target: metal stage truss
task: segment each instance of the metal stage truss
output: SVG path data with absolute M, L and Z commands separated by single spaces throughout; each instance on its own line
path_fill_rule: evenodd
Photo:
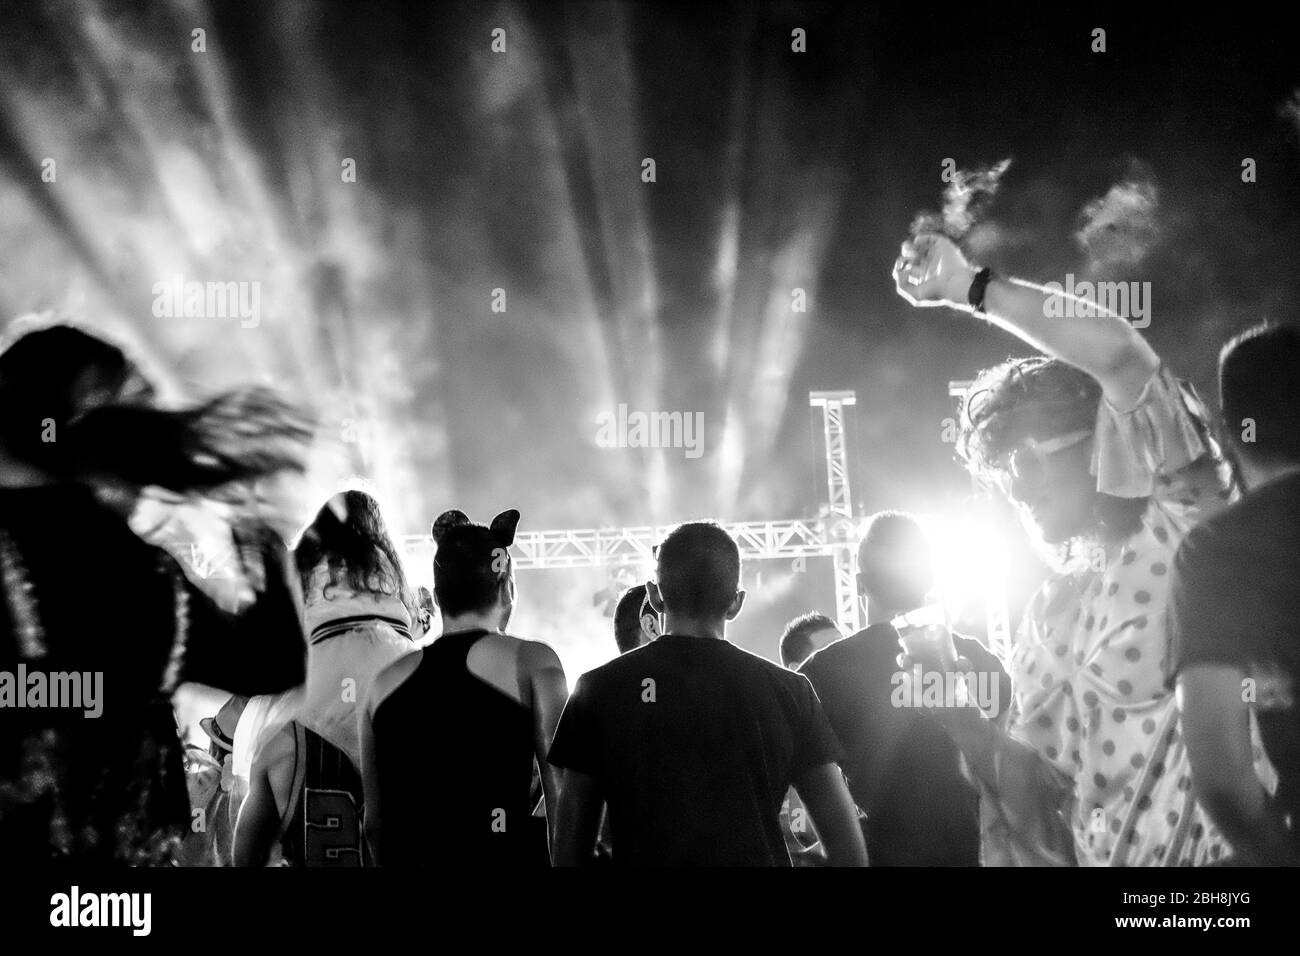
M 653 547 L 670 531 L 673 525 L 643 527 L 517 532 L 512 551 L 515 569 L 574 568 L 653 562 Z M 831 555 L 832 523 L 821 519 L 719 523 L 736 539 L 743 559 L 788 559 Z M 407 536 L 402 539 L 403 548 L 408 554 L 433 553 L 433 543 L 427 536 Z
M 834 577 L 837 623 L 850 634 L 862 628 L 863 620 L 855 576 L 860 519 L 853 513 L 844 409 L 855 404 L 854 391 L 814 391 L 809 396 L 810 406 L 822 408 L 827 494 L 820 518 L 721 523 L 737 542 L 743 560 L 791 560 L 814 557 L 831 557 Z M 518 531 L 513 547 L 514 565 L 518 570 L 539 569 L 635 566 L 643 570 L 652 564 L 654 546 L 666 536 L 672 525 L 593 529 Z M 1010 646 L 1010 633 L 1005 594 L 988 594 L 986 598 L 988 640 L 996 653 Z M 431 562 L 435 546 L 428 534 L 402 537 L 401 547 L 408 559 L 426 564 Z M 949 382 L 949 395 L 962 398 L 970 382 Z
M 721 523 L 736 540 L 743 560 L 792 560 L 813 557 L 831 557 L 835 576 L 836 619 L 850 634 L 861 628 L 861 606 L 857 598 L 855 576 L 855 553 L 859 522 L 852 512 L 844 408 L 856 404 L 853 391 L 820 391 L 810 393 L 810 405 L 822 408 L 828 494 L 821 518 Z M 652 564 L 654 547 L 671 529 L 672 525 L 615 528 L 518 532 L 512 549 L 516 570 Z M 409 559 L 420 562 L 431 561 L 435 546 L 428 535 L 403 536 L 400 547 Z

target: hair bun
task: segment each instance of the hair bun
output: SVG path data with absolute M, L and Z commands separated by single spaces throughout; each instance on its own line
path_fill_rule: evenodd
M 435 542 L 440 542 L 447 532 L 454 527 L 470 525 L 470 520 L 464 512 L 454 509 L 443 512 L 436 520 L 431 527 L 431 534 Z

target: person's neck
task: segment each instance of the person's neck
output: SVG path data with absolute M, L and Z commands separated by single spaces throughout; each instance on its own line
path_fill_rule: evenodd
M 1253 492 L 1278 480 L 1300 472 L 1300 462 L 1262 463 L 1246 460 L 1242 460 L 1242 470 L 1248 492 Z
M 684 615 L 675 615 L 670 610 L 664 614 L 665 624 L 664 633 L 676 636 L 685 636 L 725 640 L 725 618 L 710 619 Z
M 459 615 L 443 617 L 442 634 L 474 630 L 500 631 L 501 613 L 495 609 L 487 612 L 471 612 Z

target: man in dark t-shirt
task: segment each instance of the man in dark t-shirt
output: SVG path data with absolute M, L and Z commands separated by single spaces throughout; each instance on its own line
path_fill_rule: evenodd
M 814 654 L 800 670 L 812 683 L 847 754 L 843 763 L 853 798 L 867 815 L 864 829 L 873 866 L 977 866 L 979 862 L 979 821 L 977 792 L 962 773 L 960 755 L 944 728 L 921 708 L 894 706 L 899 634 L 888 622 L 879 622 Z M 974 639 L 953 635 L 957 653 L 998 682 L 999 709 L 1004 712 L 1010 697 L 1010 683 L 997 660 Z
M 838 766 L 839 748 L 808 680 L 733 646 L 725 640 L 725 623 L 738 614 L 745 595 L 739 585 L 739 554 L 734 541 L 715 523 L 693 522 L 675 528 L 658 549 L 657 583 L 647 584 L 650 602 L 665 617 L 666 631 L 660 638 L 582 676 L 562 715 L 548 759 L 566 770 L 559 808 L 556 862 L 572 866 L 589 861 L 595 841 L 602 799 L 608 807 L 615 866 L 788 866 L 790 862 L 778 817 L 786 790 L 793 783 L 806 803 L 834 864 L 864 865 L 866 858 L 852 803 Z
M 888 621 L 922 605 L 934 581 L 929 549 L 923 530 L 913 517 L 896 511 L 875 515 L 859 548 L 859 590 L 867 598 L 868 628 L 819 650 L 799 669 L 811 682 L 846 753 L 843 765 L 852 795 L 867 817 L 863 827 L 869 853 L 874 866 L 978 866 L 980 841 L 978 793 L 962 772 L 960 754 L 944 728 L 920 707 L 899 706 L 898 679 L 899 634 Z M 996 658 L 973 639 L 954 635 L 956 655 L 970 662 L 970 688 L 983 690 L 990 716 L 999 719 L 1011 700 L 1010 681 Z
M 1300 712 L 1295 699 L 1300 687 L 1300 402 L 1292 379 L 1300 362 L 1300 329 L 1284 326 L 1262 326 L 1246 332 L 1225 346 L 1220 361 L 1221 405 L 1239 476 L 1248 491 L 1245 498 L 1192 529 L 1180 546 L 1174 562 L 1169 618 L 1168 683 L 1176 687 L 1197 797 L 1231 842 L 1239 863 L 1300 864 Z M 1264 748 L 1279 777 L 1275 796 L 1271 798 L 1255 773 L 1249 714 L 1255 713 Z

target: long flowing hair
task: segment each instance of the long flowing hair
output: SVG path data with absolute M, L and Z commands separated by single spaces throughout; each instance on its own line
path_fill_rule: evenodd
M 136 490 L 155 485 L 180 495 L 208 494 L 236 501 L 251 494 L 245 486 L 257 479 L 287 470 L 302 472 L 314 426 L 309 415 L 269 389 L 257 387 L 229 391 L 187 408 L 165 409 L 154 404 L 153 386 L 122 349 L 95 334 L 64 323 L 27 332 L 0 352 L 0 450 L 13 461 L 34 467 L 54 481 L 115 485 Z
M 315 569 L 324 563 L 328 569 L 329 579 L 325 587 L 345 585 L 354 592 L 395 595 L 408 604 L 409 588 L 399 555 L 387 531 L 378 503 L 370 496 L 359 490 L 350 490 L 335 495 L 322 507 L 302 535 L 294 554 L 304 593 L 308 592 Z

